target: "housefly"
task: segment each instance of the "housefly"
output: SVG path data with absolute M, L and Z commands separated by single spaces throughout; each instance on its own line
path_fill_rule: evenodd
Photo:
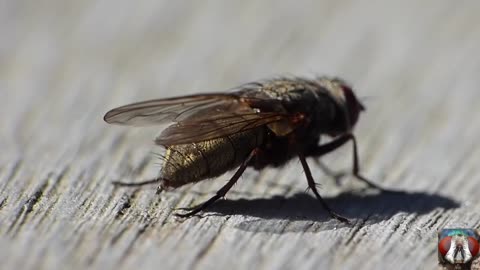
M 169 124 L 155 139 L 155 143 L 166 148 L 161 173 L 156 179 L 138 183 L 116 183 L 121 185 L 136 186 L 160 182 L 160 188 L 174 188 L 221 175 L 230 170 L 237 168 L 232 178 L 207 201 L 191 208 L 183 208 L 186 212 L 177 216 L 188 217 L 194 215 L 205 209 L 224 196 L 238 180 L 247 167 L 252 167 L 257 170 L 270 166 L 277 167 L 296 157 L 300 160 L 310 189 L 326 211 L 334 218 L 347 223 L 346 218 L 333 211 L 319 194 L 310 169 L 306 161 L 307 157 L 318 158 L 338 148 L 350 140 L 353 144 L 353 175 L 371 187 L 381 189 L 360 174 L 356 139 L 352 132 L 361 112 L 365 109 L 348 84 L 339 78 L 318 77 L 310 79 L 297 77 L 290 78 L 277 78 L 244 84 L 228 92 L 199 94 L 152 100 L 135 103 L 110 110 L 103 118 L 107 123 L 133 126 Z M 332 138 L 328 143 L 320 144 L 320 136 L 326 136 Z

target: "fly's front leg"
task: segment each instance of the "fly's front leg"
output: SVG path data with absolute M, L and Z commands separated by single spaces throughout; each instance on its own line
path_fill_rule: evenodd
M 360 173 L 359 161 L 357 147 L 357 143 L 355 137 L 351 134 L 351 139 L 353 143 L 353 175 L 358 179 L 362 181 L 368 185 L 369 187 L 377 189 L 381 191 L 388 191 L 383 188 L 372 182 L 368 179 L 362 175 Z
M 310 156 L 318 158 L 326 154 L 331 152 L 340 147 L 350 140 L 353 142 L 353 165 L 352 174 L 359 180 L 367 184 L 369 187 L 377 189 L 381 191 L 387 191 L 360 174 L 359 160 L 358 157 L 357 143 L 355 138 L 353 134 L 349 133 L 341 136 L 328 143 L 322 145 L 318 145 L 318 146 L 312 149 L 307 149 L 306 156 Z

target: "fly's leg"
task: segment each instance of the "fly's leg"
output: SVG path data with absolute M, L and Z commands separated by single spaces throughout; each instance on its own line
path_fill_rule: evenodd
M 162 180 L 161 178 L 158 178 L 154 179 L 141 182 L 130 182 L 112 181 L 112 183 L 113 185 L 127 187 L 136 187 L 146 185 L 153 184 L 157 183 Z
M 174 215 L 181 217 L 190 217 L 204 210 L 211 205 L 220 198 L 224 197 L 227 193 L 234 185 L 236 183 L 247 167 L 248 164 L 257 153 L 259 149 L 254 149 L 240 166 L 230 180 L 212 197 L 203 203 L 190 208 L 183 208 L 188 210 L 188 213 L 182 214 L 177 213 Z
M 309 188 L 312 190 L 315 196 L 321 204 L 324 209 L 330 214 L 330 216 L 340 221 L 345 223 L 349 223 L 349 220 L 333 211 L 323 199 L 320 195 L 318 191 L 309 167 L 307 163 L 304 155 L 300 152 L 299 152 L 298 156 L 304 170 L 305 176 L 306 176 Z
M 352 174 L 359 180 L 363 182 L 368 185 L 368 187 L 380 190 L 380 191 L 389 192 L 383 188 L 372 182 L 368 179 L 360 174 L 359 160 L 358 156 L 357 143 L 355 138 L 353 134 L 349 133 L 350 134 L 343 135 L 332 141 L 323 145 L 319 145 L 315 148 L 311 149 L 308 149 L 306 156 L 319 157 L 332 151 L 340 147 L 347 142 L 351 140 L 353 143 L 353 167 Z
M 368 179 L 362 175 L 360 173 L 359 161 L 357 147 L 357 143 L 355 137 L 351 134 L 351 139 L 353 143 L 353 175 L 358 179 L 362 181 L 372 188 L 377 189 L 381 191 L 388 191 L 383 188 L 372 182 Z

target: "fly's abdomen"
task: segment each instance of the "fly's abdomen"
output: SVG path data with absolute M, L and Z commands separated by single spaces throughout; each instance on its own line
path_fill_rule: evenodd
M 261 143 L 261 139 L 262 129 L 256 129 L 247 131 L 216 139 L 196 143 L 179 145 L 168 146 L 166 151 L 165 158 L 161 174 L 163 181 L 163 186 L 168 187 L 178 187 L 188 183 L 197 182 L 204 179 L 218 176 L 238 166 L 243 162 L 253 149 Z

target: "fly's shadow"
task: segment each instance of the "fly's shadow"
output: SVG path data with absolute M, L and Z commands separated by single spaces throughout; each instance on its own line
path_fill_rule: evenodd
M 270 198 L 248 199 L 231 200 L 227 199 L 220 201 L 204 211 L 219 215 L 244 215 L 248 221 L 243 222 L 236 227 L 246 230 L 259 230 L 258 226 L 253 226 L 252 222 L 270 224 L 267 231 L 271 232 L 292 231 L 303 231 L 307 230 L 306 226 L 318 223 L 322 227 L 314 230 L 328 230 L 346 226 L 331 218 L 320 206 L 317 200 L 308 193 L 300 192 L 290 197 L 276 196 Z M 450 198 L 439 195 L 420 192 L 408 192 L 396 191 L 394 192 L 381 192 L 370 194 L 359 192 L 346 192 L 332 198 L 325 198 L 326 202 L 343 215 L 355 222 L 360 222 L 368 219 L 368 223 L 377 223 L 388 219 L 399 212 L 412 213 L 420 215 L 428 213 L 438 208 L 448 209 L 457 208 L 461 205 Z M 274 220 L 276 225 L 279 221 L 285 221 L 285 224 L 289 223 L 290 228 L 273 228 L 268 220 Z M 297 229 L 294 224 L 296 223 L 300 226 Z

